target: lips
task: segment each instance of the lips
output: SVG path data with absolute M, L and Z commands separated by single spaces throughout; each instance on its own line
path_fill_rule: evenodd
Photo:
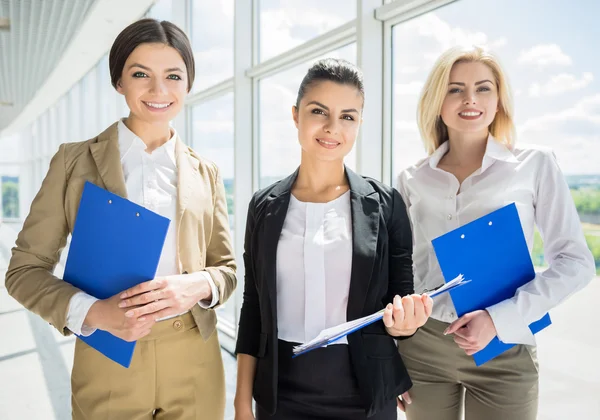
M 463 119 L 470 120 L 478 119 L 483 113 L 483 112 L 476 110 L 472 109 L 468 109 L 470 110 L 464 110 L 459 113 L 458 116 Z
M 319 144 L 323 147 L 329 149 L 333 149 L 339 146 L 340 144 L 341 143 L 332 139 L 324 138 L 317 138 L 316 140 L 318 144 Z
M 172 102 L 150 102 L 142 101 L 146 106 L 148 108 L 153 111 L 162 111 L 167 109 L 174 103 Z

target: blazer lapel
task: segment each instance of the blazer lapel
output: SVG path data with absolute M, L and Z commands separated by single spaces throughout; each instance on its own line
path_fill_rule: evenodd
M 279 183 L 271 192 L 268 197 L 265 207 L 265 215 L 263 223 L 264 246 L 261 250 L 262 256 L 265 260 L 266 272 L 266 284 L 269 294 L 273 319 L 276 324 L 277 316 L 277 281 L 276 258 L 279 240 L 288 210 L 290 199 L 291 189 L 298 175 L 297 169 L 293 174 L 282 180 Z
M 351 276 L 346 318 L 350 321 L 363 316 L 363 310 L 370 285 L 376 253 L 378 239 L 380 204 L 379 197 L 373 188 L 365 179 L 346 168 L 347 177 L 350 185 L 351 195 L 352 233 L 353 250 Z
M 177 190 L 176 229 L 178 241 L 178 249 L 177 254 L 179 257 L 179 244 L 181 240 L 180 229 L 182 219 L 189 202 L 191 196 L 194 196 L 194 187 L 201 185 L 201 180 L 199 172 L 199 160 L 194 156 L 190 152 L 186 145 L 177 136 L 175 148 L 175 156 L 178 175 Z
M 118 137 L 117 122 L 108 128 L 102 133 L 98 137 L 96 142 L 90 145 L 90 150 L 106 189 L 122 197 L 127 198 L 127 194 L 121 162 L 118 141 Z

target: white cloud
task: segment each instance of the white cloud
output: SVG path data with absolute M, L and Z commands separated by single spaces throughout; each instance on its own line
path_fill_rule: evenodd
M 554 149 L 561 168 L 567 174 L 587 174 L 598 173 L 598 156 L 600 152 L 600 93 L 582 99 L 575 105 L 562 111 L 544 115 L 530 119 L 518 127 L 519 142 L 532 143 L 549 146 Z
M 558 95 L 564 93 L 581 89 L 589 85 L 594 79 L 592 72 L 584 72 L 581 78 L 577 78 L 577 76 L 571 74 L 563 73 L 553 77 L 546 83 L 542 85 L 536 82 L 532 84 L 529 90 L 529 95 L 533 97 Z
M 507 41 L 508 42 L 506 37 L 502 37 L 498 39 L 491 42 L 490 41 L 489 47 L 495 50 L 499 49 L 507 45 Z
M 521 63 L 535 66 L 539 69 L 550 66 L 568 66 L 572 65 L 572 61 L 571 57 L 564 53 L 559 45 L 555 44 L 541 44 L 526 50 L 521 51 L 518 61 Z

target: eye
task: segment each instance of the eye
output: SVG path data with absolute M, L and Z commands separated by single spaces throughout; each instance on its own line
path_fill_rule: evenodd
M 342 119 L 349 121 L 354 121 L 354 117 L 351 115 L 342 115 Z
M 461 91 L 459 88 L 453 88 L 449 90 L 449 92 L 450 94 L 462 92 Z
M 490 91 L 491 89 L 489 87 L 485 86 L 481 86 L 478 90 L 479 91 L 485 92 L 486 91 Z
M 167 78 L 173 80 L 181 80 L 183 79 L 179 76 L 175 74 L 172 74 L 167 77 Z
M 316 108 L 311 111 L 311 113 L 319 115 L 325 115 L 325 112 L 323 110 Z
M 134 78 L 144 78 L 148 77 L 145 73 L 138 71 L 139 72 L 135 72 L 133 75 Z

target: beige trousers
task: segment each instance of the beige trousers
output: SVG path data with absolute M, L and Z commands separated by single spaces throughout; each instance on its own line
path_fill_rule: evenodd
M 399 342 L 399 350 L 413 382 L 413 388 L 409 391 L 413 403 L 408 405 L 406 415 L 408 420 L 459 420 L 463 418 L 467 420 L 535 420 L 537 415 L 538 397 L 538 367 L 535 347 L 518 345 L 478 368 L 472 358 L 464 353 L 453 340 L 453 335 L 444 336 L 443 332 L 449 324 L 431 319 L 411 338 Z
M 224 419 L 225 397 L 225 384 L 223 364 L 216 330 L 206 342 L 201 337 L 191 314 L 187 314 L 160 322 L 154 326 L 150 335 L 137 342 L 131 365 L 127 369 L 107 358 L 80 340 L 76 340 L 74 363 L 72 374 L 72 412 L 74 420 L 198 420 L 202 419 L 219 420 Z

